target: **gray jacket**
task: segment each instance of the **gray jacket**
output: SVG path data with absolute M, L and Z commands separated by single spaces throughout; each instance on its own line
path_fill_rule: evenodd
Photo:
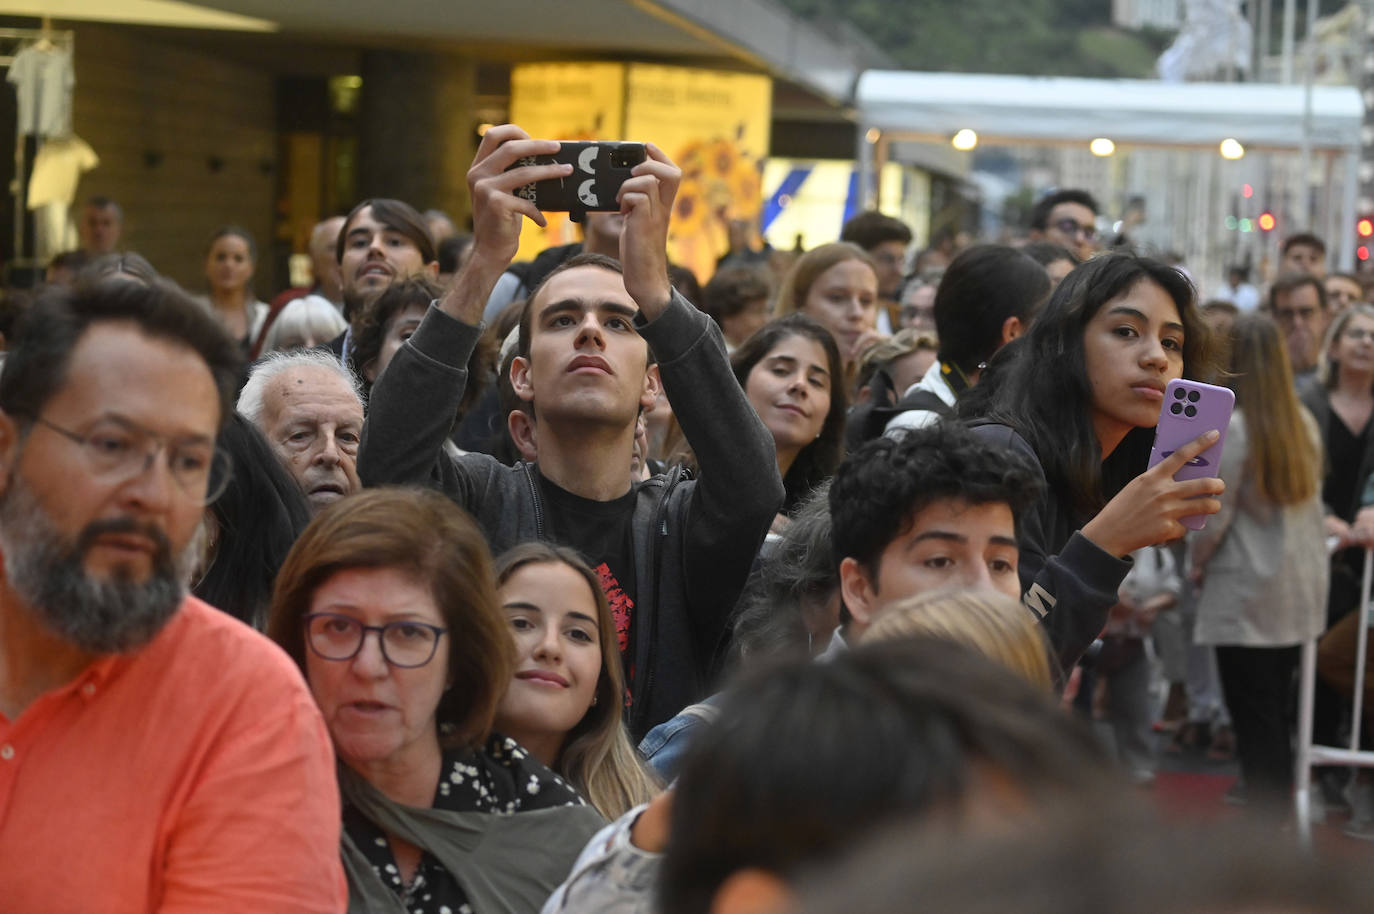
M 1204 561 L 1205 574 L 1197 604 L 1194 637 L 1197 644 L 1255 647 L 1292 646 L 1319 636 L 1325 627 L 1330 562 L 1326 551 L 1320 490 L 1304 502 L 1280 506 L 1265 497 L 1248 471 L 1249 439 L 1243 412 L 1237 409 L 1230 420 L 1219 472 L 1226 485 L 1219 513 L 1208 520 L 1206 528 L 1187 537 L 1192 562 Z M 1302 410 L 1305 427 L 1314 446 L 1319 444 L 1317 424 Z
M 637 314 L 635 324 L 657 358 L 664 386 L 701 471 L 697 481 L 677 470 L 637 484 L 633 526 L 633 559 L 635 567 L 634 655 L 626 665 L 634 700 L 628 726 L 635 739 L 707 694 L 709 672 L 753 560 L 783 500 L 774 443 L 730 370 L 722 336 L 714 323 L 675 291 L 667 311 L 650 323 Z M 476 518 L 496 555 L 521 542 L 544 539 L 546 532 L 534 467 L 524 463 L 508 468 L 484 453 L 451 457 L 442 451 L 467 380 L 466 364 L 482 330 L 432 308 L 373 387 L 358 459 L 358 473 L 365 486 L 420 484 L 437 486 Z

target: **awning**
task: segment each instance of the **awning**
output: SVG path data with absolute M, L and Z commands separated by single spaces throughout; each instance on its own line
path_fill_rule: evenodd
M 1305 91 L 1301 85 L 1222 83 L 1169 83 L 1147 80 L 1110 80 L 868 70 L 858 80 L 855 104 L 861 129 L 874 128 L 901 138 L 945 141 L 963 127 L 976 131 L 981 142 L 1084 142 L 1101 136 L 1126 145 L 1214 147 L 1227 137 L 1239 140 L 1247 149 L 1298 149 L 1302 143 Z M 1313 150 L 1358 151 L 1364 109 L 1358 90 L 1352 87 L 1313 87 L 1310 138 Z

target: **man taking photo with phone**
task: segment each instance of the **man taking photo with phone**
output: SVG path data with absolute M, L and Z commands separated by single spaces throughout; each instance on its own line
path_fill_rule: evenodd
M 598 572 L 616 617 L 617 641 L 627 672 L 630 731 L 637 737 L 705 694 L 710 667 L 758 547 L 784 498 L 772 441 L 730 370 L 722 337 L 713 322 L 672 289 L 667 276 L 666 234 L 681 171 L 652 143 L 617 195 L 625 222 L 618 261 L 591 253 L 571 259 L 550 274 L 531 295 L 520 323 L 518 353 L 511 367 L 510 383 L 534 416 L 538 459 L 509 468 L 482 454 L 448 457 L 441 448 L 467 380 L 465 369 L 489 293 L 516 253 L 523 219 L 545 225 L 543 213 L 514 192 L 525 184 L 568 177 L 571 165 L 516 165 L 521 159 L 558 153 L 558 142 L 535 140 L 508 124 L 486 132 L 468 175 L 474 210 L 473 255 L 375 384 L 358 460 L 364 485 L 434 483 L 477 518 L 495 553 L 528 540 L 548 540 L 576 547 Z M 679 471 L 633 483 L 629 464 L 637 418 L 663 384 L 700 467 L 700 480 L 686 480 Z

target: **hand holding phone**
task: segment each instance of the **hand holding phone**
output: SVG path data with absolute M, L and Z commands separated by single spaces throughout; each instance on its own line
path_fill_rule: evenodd
M 1144 546 L 1157 545 L 1177 538 L 1189 529 L 1202 529 L 1206 516 L 1221 510 L 1219 498 L 1226 486 L 1217 474 L 1224 436 L 1235 398 L 1229 390 L 1192 381 L 1176 381 L 1168 384 L 1148 468 L 1122 488 L 1081 530 L 1082 535 L 1112 555 L 1123 557 Z
M 1217 442 L 1189 459 L 1173 478 L 1178 481 L 1218 476 L 1226 432 L 1234 406 L 1235 394 L 1227 388 L 1179 378 L 1167 385 L 1148 465 L 1152 468 L 1204 433 L 1215 429 L 1219 435 Z M 1194 531 L 1205 528 L 1206 515 L 1198 514 L 1180 518 L 1180 523 Z
M 516 195 L 531 202 L 542 212 L 568 212 L 572 221 L 582 222 L 587 212 L 615 212 L 621 209 L 618 197 L 621 187 L 631 176 L 632 169 L 646 159 L 645 144 L 629 142 L 591 141 L 587 142 L 562 142 L 558 151 L 551 155 L 531 156 L 518 160 L 511 168 L 538 165 L 560 164 L 572 166 L 572 172 L 565 176 L 522 185 L 513 190 Z

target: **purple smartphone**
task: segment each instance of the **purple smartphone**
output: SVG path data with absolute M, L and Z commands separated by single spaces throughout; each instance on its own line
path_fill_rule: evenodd
M 1168 382 L 1148 466 L 1153 467 L 1175 451 L 1210 430 L 1218 430 L 1221 436 L 1216 443 L 1202 452 L 1176 473 L 1174 477 L 1178 481 L 1217 476 L 1227 429 L 1234 406 L 1234 393 L 1227 388 L 1184 379 Z M 1205 528 L 1207 515 L 1190 515 L 1179 519 L 1183 525 L 1195 531 Z

